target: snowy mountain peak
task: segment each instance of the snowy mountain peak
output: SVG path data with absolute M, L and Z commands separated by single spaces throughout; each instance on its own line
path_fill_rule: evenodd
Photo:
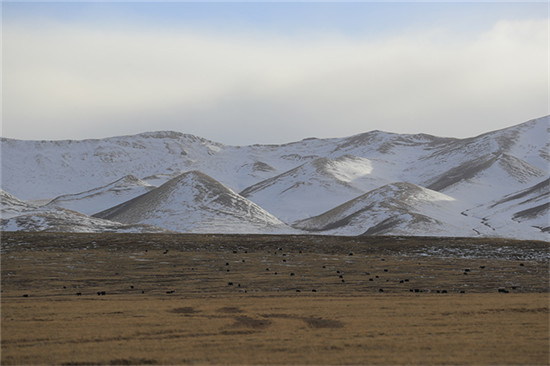
M 213 178 L 197 170 L 193 170 L 182 174 L 170 180 L 161 187 L 166 190 L 171 189 L 176 186 L 179 188 L 187 187 L 198 190 L 192 195 L 194 200 L 201 199 L 207 199 L 219 196 L 225 194 L 232 194 L 234 192 Z
M 134 185 L 147 186 L 151 186 L 148 183 L 138 178 L 131 174 L 129 174 L 114 182 L 114 186 L 123 186 Z
M 93 216 L 129 224 L 150 224 L 170 230 L 185 232 L 277 232 L 290 229 L 275 217 L 264 210 L 260 207 L 236 193 L 211 177 L 199 171 L 190 171 L 176 177 L 150 192 Z
M 209 140 L 195 135 L 189 134 L 173 131 L 155 131 L 151 132 L 145 132 L 133 136 L 136 137 L 148 139 L 169 140 L 176 140 L 181 143 L 187 144 L 191 144 L 198 143 L 205 146 L 218 147 L 223 147 L 224 145 L 220 143 Z M 132 136 L 128 136 L 129 138 L 134 137 Z M 114 137 L 115 140 L 118 137 Z
M 300 229 L 311 231 L 323 231 L 332 234 L 358 235 L 366 233 L 370 235 L 377 235 L 384 234 L 396 229 L 415 232 L 426 229 L 425 224 L 433 225 L 430 233 L 447 230 L 451 228 L 443 228 L 444 224 L 435 216 L 447 207 L 455 200 L 451 197 L 407 182 L 395 182 L 381 187 L 366 193 L 318 216 L 295 222 L 293 226 Z M 408 223 L 408 227 L 402 225 Z
M 192 135 L 170 131 L 148 132 L 136 135 L 77 141 L 26 141 L 0 138 L 2 154 L 2 188 L 23 201 L 17 202 L 5 195 L 3 215 L 24 214 L 37 208 L 24 202 L 49 202 L 44 210 L 68 209 L 130 223 L 149 223 L 174 231 L 212 232 L 294 232 L 285 224 L 296 223 L 305 230 L 340 234 L 481 235 L 517 237 L 548 240 L 547 220 L 550 194 L 533 188 L 550 178 L 550 117 L 546 116 L 504 129 L 464 139 L 438 137 L 425 134 L 402 134 L 374 131 L 343 138 L 311 138 L 279 145 L 228 146 Z

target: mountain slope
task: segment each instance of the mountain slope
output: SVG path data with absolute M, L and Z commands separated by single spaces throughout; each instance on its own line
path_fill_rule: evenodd
M 143 194 L 155 188 L 155 187 L 139 179 L 132 175 L 128 175 L 105 186 L 93 189 L 88 191 L 75 194 L 70 194 L 59 196 L 48 203 L 46 207 L 61 207 L 73 210 L 89 215 L 94 214 Z
M 285 222 L 291 222 L 301 218 L 314 216 L 381 185 L 387 183 L 386 179 L 371 174 L 373 169 L 373 162 L 368 159 L 346 155 L 337 159 L 319 158 L 272 178 L 265 180 L 243 190 L 240 194 L 268 210 Z
M 455 219 L 454 199 L 446 195 L 405 182 L 399 182 L 380 187 L 313 218 L 297 221 L 292 225 L 296 228 L 311 231 L 323 232 L 323 234 L 348 235 L 402 235 L 406 233 L 417 235 L 457 235 L 464 231 Z
M 147 193 L 122 204 L 94 215 L 96 217 L 112 220 L 129 224 L 150 224 L 170 230 L 182 232 L 221 233 L 225 232 L 236 233 L 249 233 L 278 232 L 291 229 L 276 218 L 255 204 L 244 198 L 207 175 L 197 171 L 191 171 L 172 179 L 161 186 Z
M 58 207 L 37 207 L 26 203 L 18 199 L 5 191 L 0 190 L 0 209 L 1 215 L 0 226 L 0 230 L 5 231 L 42 231 L 65 232 L 164 232 L 167 231 L 153 226 L 143 225 L 126 225 L 110 221 L 90 217 L 78 212 Z
M 71 210 L 60 208 L 51 208 L 49 209 L 39 209 L 9 218 L 0 220 L 0 227 L 2 231 L 37 231 L 60 232 L 93 232 L 97 233 L 108 232 L 135 233 L 154 232 L 167 232 L 169 231 L 149 225 L 127 225 L 111 221 L 91 217 Z
M 25 212 L 35 210 L 37 207 L 29 204 L 0 189 L 0 214 L 1 218 L 6 219 L 19 215 Z
M 550 232 L 550 179 L 547 179 L 526 189 L 505 196 L 501 199 L 466 210 L 463 214 L 479 218 L 486 226 L 499 233 L 507 233 L 508 236 L 513 236 L 520 237 L 526 232 L 525 227 L 529 227 L 542 232 L 546 233 Z
M 426 187 L 443 178 L 448 171 L 491 154 L 507 154 L 546 172 L 550 161 L 548 138 L 549 117 L 544 117 L 509 128 L 466 139 L 441 138 L 422 134 L 416 135 L 404 135 L 375 131 L 345 138 L 325 139 L 309 139 L 282 145 L 227 146 L 191 135 L 173 132 L 157 132 L 108 138 L 99 140 L 25 141 L 2 138 L 0 142 L 2 153 L 2 188 L 24 200 L 50 198 L 69 193 L 87 191 L 110 183 L 121 176 L 131 174 L 142 179 L 153 176 L 173 177 L 186 171 L 199 170 L 237 191 L 241 191 L 255 184 L 288 171 L 318 158 L 336 159 L 346 154 L 375 161 L 384 174 L 376 174 L 390 181 L 406 181 Z M 158 185 L 164 182 L 158 180 L 152 183 Z
M 550 117 L 546 116 L 507 128 L 464 139 L 444 138 L 421 134 L 402 134 L 374 131 L 348 137 L 324 139 L 311 138 L 281 145 L 228 146 L 190 135 L 173 132 L 155 132 L 93 140 L 71 141 L 24 141 L 0 138 L 2 177 L 1 188 L 24 200 L 39 200 L 57 198 L 51 205 L 59 204 L 88 213 L 103 209 L 106 205 L 92 206 L 108 200 L 100 197 L 112 197 L 114 205 L 147 189 L 143 182 L 130 189 L 128 195 L 109 185 L 115 180 L 129 174 L 157 187 L 188 171 L 201 171 L 235 192 L 240 192 L 258 205 L 287 222 L 318 215 L 366 193 L 394 182 L 406 182 L 442 193 L 455 199 L 448 207 L 454 218 L 439 220 L 445 224 L 468 218 L 461 235 L 498 235 L 540 238 L 541 232 L 548 241 L 550 234 L 542 232 L 550 200 L 546 195 L 535 204 L 527 203 L 520 205 L 503 204 L 491 209 L 493 204 L 526 190 L 550 178 Z M 414 214 L 433 217 L 430 211 L 414 210 Z M 387 217 L 377 224 L 388 227 Z M 205 217 L 216 215 L 206 210 Z M 418 229 L 410 232 L 418 236 Z M 15 203 L 11 210 L 17 212 Z

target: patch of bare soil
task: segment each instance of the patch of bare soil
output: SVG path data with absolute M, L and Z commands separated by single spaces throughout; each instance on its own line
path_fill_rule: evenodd
M 193 314 L 199 312 L 192 307 L 179 307 L 171 310 L 172 313 L 181 314 Z

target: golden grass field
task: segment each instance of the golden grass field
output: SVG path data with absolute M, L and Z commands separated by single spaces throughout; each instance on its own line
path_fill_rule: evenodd
M 346 238 L 311 236 L 11 233 L 2 233 L 1 364 L 56 364 L 60 365 L 131 364 L 492 364 L 549 365 L 549 242 L 488 239 L 372 237 Z

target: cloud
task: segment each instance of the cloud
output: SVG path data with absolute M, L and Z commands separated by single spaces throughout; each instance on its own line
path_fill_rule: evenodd
M 374 129 L 464 137 L 513 124 L 548 113 L 548 20 L 499 21 L 488 31 L 473 36 L 461 37 L 436 29 L 375 40 L 351 38 L 335 34 L 322 34 L 292 37 L 270 34 L 205 32 L 181 28 L 158 30 L 137 27 L 95 28 L 84 25 L 51 23 L 39 27 L 5 24 L 3 39 L 3 135 L 31 139 L 98 137 L 164 129 L 180 130 L 227 143 L 286 142 L 313 135 L 321 137 L 350 135 Z

